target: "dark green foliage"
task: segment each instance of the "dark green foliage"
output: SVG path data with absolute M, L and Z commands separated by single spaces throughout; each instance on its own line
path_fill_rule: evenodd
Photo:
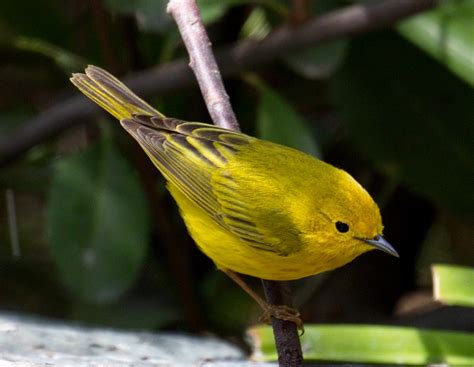
M 48 215 L 49 236 L 53 255 L 63 282 L 71 290 L 83 301 L 94 303 L 110 302 L 126 291 L 135 279 L 144 259 L 148 235 L 149 221 L 145 197 L 135 174 L 110 141 L 106 140 L 94 145 L 76 155 L 65 158 L 58 162 L 50 191 Z
M 472 264 L 474 148 L 473 31 L 473 0 L 451 0 L 433 12 L 400 23 L 392 30 L 344 38 L 284 55 L 245 74 L 224 80 L 244 132 L 325 157 L 328 162 L 347 170 L 387 205 L 382 205 L 386 235 L 399 231 L 401 239 L 414 239 L 409 243 L 394 239 L 394 245 L 402 250 L 400 260 L 389 259 L 378 253 L 370 254 L 335 272 L 294 284 L 305 321 L 344 322 L 387 321 L 398 301 L 415 289 L 429 286 L 429 265 L 435 261 L 461 261 L 466 265 Z M 0 168 L 0 268 L 3 269 L 0 308 L 113 326 L 208 331 L 242 336 L 243 327 L 257 320 L 260 312 L 253 301 L 227 278 L 193 245 L 155 167 L 115 121 L 80 121 L 89 123 L 33 147 L 17 160 Z M 0 135 L 10 141 L 16 130 L 52 106 L 65 104 L 77 92 L 68 80 L 71 71 L 80 72 L 86 62 L 99 65 L 121 78 L 126 74 L 152 68 L 187 55 L 173 21 L 165 12 L 166 0 L 132 0 L 74 1 L 44 0 L 20 2 L 9 0 L 0 2 Z M 284 0 L 199 0 L 200 5 L 215 51 L 249 37 L 260 39 L 280 26 L 298 27 L 303 21 L 292 14 L 297 3 L 308 3 L 307 17 L 319 16 L 349 3 L 343 0 L 320 0 L 311 2 Z M 211 122 L 197 85 L 168 94 L 153 96 L 147 100 L 168 116 L 195 121 Z M 7 188 L 15 195 L 17 227 L 12 228 L 4 199 Z M 17 231 L 22 256 L 12 257 L 10 231 Z M 115 131 L 99 140 L 96 123 Z M 260 281 L 254 280 L 253 287 L 259 291 Z M 363 288 L 370 276 L 370 289 Z
M 351 137 L 362 151 L 376 162 L 380 170 L 420 192 L 433 198 L 437 204 L 463 212 L 473 212 L 472 179 L 474 175 L 474 102 L 474 90 L 458 79 L 443 67 L 397 37 L 389 34 L 380 34 L 354 42 L 345 64 L 331 84 L 334 103 L 344 119 L 349 124 Z
M 271 89 L 263 85 L 259 88 L 260 92 L 260 101 L 258 107 L 256 124 L 258 135 L 260 138 L 301 150 L 316 157 L 320 157 L 321 153 L 316 141 L 307 123 L 301 115 L 281 96 Z

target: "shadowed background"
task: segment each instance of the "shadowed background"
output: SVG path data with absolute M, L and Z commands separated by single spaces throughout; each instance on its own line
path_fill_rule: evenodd
M 157 170 L 117 123 L 82 100 L 68 81 L 70 73 L 80 71 L 91 62 L 134 82 L 164 114 L 186 120 L 211 122 L 197 87 L 182 61 L 186 54 L 175 27 L 165 12 L 166 1 L 122 0 L 59 1 L 43 0 L 32 2 L 5 1 L 0 4 L 0 188 L 0 235 L 1 309 L 131 329 L 208 331 L 241 339 L 243 327 L 257 321 L 260 311 L 253 301 L 219 271 L 193 244 Z M 467 309 L 441 308 L 431 302 L 430 265 L 435 262 L 474 265 L 472 176 L 473 172 L 474 70 L 472 63 L 474 2 L 454 1 L 419 17 L 398 23 L 396 27 L 341 38 L 268 57 L 268 48 L 256 47 L 243 63 L 251 69 L 222 61 L 226 86 L 243 132 L 304 150 L 350 172 L 374 197 L 383 211 L 386 238 L 396 247 L 402 258 L 396 259 L 374 251 L 335 271 L 291 283 L 305 322 L 399 323 L 459 330 L 474 330 L 474 314 Z M 236 42 L 257 41 L 283 26 L 292 31 L 347 5 L 347 1 L 203 1 L 199 2 L 214 48 L 219 51 Z M 177 70 L 176 83 L 159 90 L 149 86 L 141 75 L 153 76 L 167 61 L 170 75 Z M 59 115 L 62 127 L 47 125 Z M 370 21 L 379 21 L 384 13 L 378 13 Z M 42 14 L 32 22 L 32 14 Z

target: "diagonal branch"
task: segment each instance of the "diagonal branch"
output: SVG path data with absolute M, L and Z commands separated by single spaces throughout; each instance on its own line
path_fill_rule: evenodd
M 313 46 L 342 37 L 352 36 L 378 29 L 389 27 L 400 20 L 435 6 L 439 0 L 386 0 L 370 5 L 352 5 L 309 20 L 298 29 L 285 26 L 274 31 L 268 37 L 261 41 L 246 40 L 216 52 L 216 56 L 221 72 L 224 76 L 233 75 L 247 69 L 252 68 L 306 47 Z M 0 165 L 12 160 L 30 148 L 77 124 L 86 122 L 99 113 L 99 109 L 91 106 L 83 96 L 75 96 L 52 107 L 27 122 L 11 134 L 0 139 Z M 176 61 L 137 73 L 125 79 L 126 83 L 140 95 L 146 97 L 152 95 L 162 94 L 191 85 L 195 82 L 192 73 L 189 69 L 186 60 L 181 59 Z
M 189 66 L 193 69 L 211 117 L 215 124 L 222 127 L 233 130 L 240 131 L 240 128 L 226 93 L 216 60 L 212 51 L 210 41 L 201 18 L 199 10 L 194 0 L 170 0 L 167 7 L 167 12 L 173 17 L 176 22 L 190 58 Z

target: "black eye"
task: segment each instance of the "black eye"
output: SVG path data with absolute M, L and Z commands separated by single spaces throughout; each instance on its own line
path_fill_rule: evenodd
M 345 223 L 338 221 L 335 225 L 337 230 L 341 233 L 345 233 L 349 231 L 349 225 Z

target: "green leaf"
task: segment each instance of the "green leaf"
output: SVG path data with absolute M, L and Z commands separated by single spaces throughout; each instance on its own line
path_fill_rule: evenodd
M 443 67 L 396 35 L 387 32 L 380 34 L 367 36 L 354 41 L 345 63 L 332 80 L 330 86 L 331 98 L 344 122 L 348 124 L 349 136 L 357 145 L 359 149 L 373 160 L 381 170 L 392 178 L 429 197 L 436 203 L 462 213 L 474 212 L 474 198 L 472 194 L 472 178 L 474 174 L 474 123 L 474 90 L 454 76 Z
M 468 333 L 420 329 L 405 327 L 399 327 L 364 325 L 305 325 L 305 332 L 301 338 L 301 343 L 304 348 L 305 360 L 318 360 L 342 362 L 415 365 L 437 364 L 445 363 L 449 365 L 474 365 L 474 355 L 471 350 L 474 343 L 474 335 Z M 277 359 L 272 329 L 267 326 L 256 326 L 247 333 L 251 336 L 254 358 L 258 360 L 269 361 Z
M 227 11 L 230 7 L 242 4 L 251 2 L 251 0 L 197 0 L 198 7 L 199 7 L 202 19 L 205 24 L 209 24 L 214 22 L 220 19 Z
M 474 268 L 437 264 L 432 267 L 434 295 L 435 299 L 444 303 L 451 305 L 474 307 Z
M 341 64 L 345 57 L 349 42 L 345 40 L 337 40 L 315 47 L 311 47 L 299 52 L 290 54 L 285 60 L 294 72 L 309 79 L 323 79 L 332 75 Z
M 458 0 L 456 1 L 444 1 L 432 11 L 426 12 L 402 22 L 397 27 L 398 31 L 405 37 L 439 61 L 445 65 L 449 69 L 472 86 L 474 86 L 474 0 Z
M 257 112 L 257 131 L 260 138 L 291 147 L 300 150 L 317 157 L 321 156 L 320 150 L 313 134 L 311 130 L 302 116 L 280 95 L 266 86 L 259 82 L 259 89 L 261 94 Z
M 109 141 L 107 140 L 76 155 L 64 158 L 57 165 L 49 197 L 48 220 L 50 242 L 53 255 L 63 282 L 75 295 L 85 302 L 94 303 L 108 302 L 114 300 L 129 288 L 135 279 L 145 256 L 149 223 L 146 201 L 137 178 L 127 163 Z
M 291 53 L 284 59 L 288 66 L 296 73 L 308 79 L 325 79 L 332 75 L 342 63 L 347 52 L 349 44 L 348 40 L 344 39 L 340 39 L 316 46 L 307 48 L 301 51 Z M 344 5 L 344 2 L 339 0 L 318 0 L 320 1 L 309 2 L 308 5 L 314 14 L 320 15 L 334 10 Z
M 172 18 L 168 15 L 166 11 L 168 0 L 105 0 L 105 4 L 109 10 L 113 12 L 129 14 L 135 15 L 140 29 L 152 32 L 161 33 L 169 29 L 172 24 Z M 196 0 L 199 7 L 202 19 L 205 24 L 209 24 L 218 20 L 225 14 L 230 7 L 241 4 L 250 2 L 250 0 Z
M 13 41 L 13 45 L 18 49 L 32 52 L 40 54 L 50 58 L 67 74 L 83 69 L 88 64 L 85 60 L 78 56 L 62 48 L 40 39 L 20 36 L 15 38 Z
M 144 31 L 160 33 L 167 31 L 172 24 L 172 18 L 167 14 L 166 9 L 168 0 L 105 0 L 104 4 L 112 13 L 130 14 L 135 16 L 139 28 Z
M 247 18 L 241 29 L 241 37 L 246 38 L 251 38 L 255 40 L 261 40 L 265 38 L 269 34 L 271 30 L 271 26 L 267 19 L 265 11 L 262 7 L 255 7 Z

